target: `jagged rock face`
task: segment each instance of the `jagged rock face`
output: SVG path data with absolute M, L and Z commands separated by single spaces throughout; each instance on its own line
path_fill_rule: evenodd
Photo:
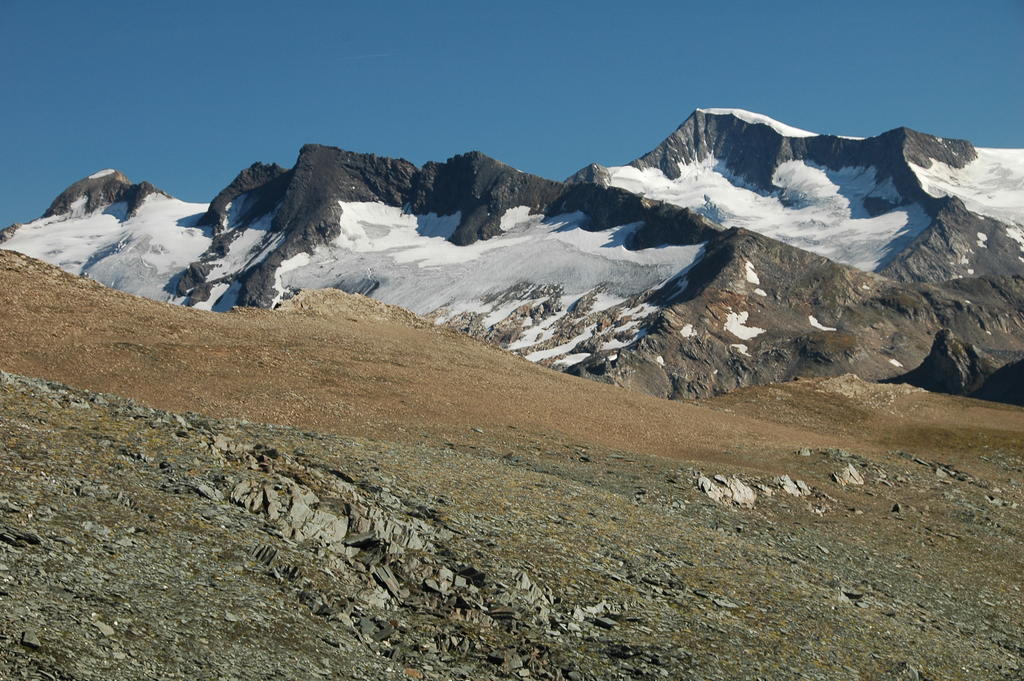
M 402 230 L 407 247 L 421 246 L 432 253 L 439 246 L 409 240 L 413 234 L 430 239 L 441 238 L 458 247 L 469 247 L 482 241 L 498 240 L 494 250 L 521 238 L 511 235 L 549 221 L 553 229 L 599 231 L 632 226 L 623 233 L 622 246 L 631 251 L 655 246 L 700 244 L 718 226 L 693 211 L 647 201 L 620 189 L 558 183 L 521 172 L 477 152 L 456 156 L 444 163 L 427 163 L 421 170 L 407 162 L 307 144 L 292 171 L 260 165 L 250 167 L 216 198 L 203 222 L 215 225 L 216 233 L 207 252 L 178 279 L 176 293 L 188 303 L 222 309 L 235 305 L 270 307 L 289 294 L 289 277 L 281 278 L 296 262 L 344 247 L 343 259 L 359 260 L 343 272 L 336 269 L 315 285 L 380 296 L 389 302 L 406 305 L 422 313 L 433 313 L 501 289 L 501 277 L 484 279 L 474 288 L 438 298 L 430 306 L 413 304 L 407 297 L 388 297 L 388 287 L 397 277 L 392 256 L 379 256 Z M 522 268 L 522 276 L 504 284 L 510 287 L 539 276 L 538 285 L 556 285 L 568 275 L 537 273 L 527 258 L 525 263 L 500 263 L 503 272 Z M 654 283 L 645 276 L 631 283 L 618 278 L 614 286 L 634 295 Z M 423 276 L 422 268 L 403 268 L 402 279 Z M 603 260 L 593 258 L 589 269 L 601 269 Z M 662 264 L 662 279 L 675 273 Z M 476 255 L 445 256 L 456 261 Z M 376 254 L 353 257 L 352 251 Z
M 1024 270 L 1024 209 L 1018 196 L 1024 176 L 1024 153 L 1011 150 L 979 150 L 966 140 L 944 139 L 900 127 L 867 140 L 811 133 L 786 126 L 763 116 L 738 110 L 698 110 L 658 147 L 624 167 L 605 168 L 592 163 L 569 179 L 574 182 L 619 186 L 649 197 L 691 208 L 724 225 L 750 229 L 844 263 L 907 281 L 941 281 L 964 276 L 1021 274 Z
M 936 334 L 931 350 L 922 363 L 915 369 L 900 377 L 896 377 L 893 381 L 907 383 L 935 392 L 940 392 L 958 395 L 965 395 L 977 391 L 996 367 L 995 362 L 980 352 L 974 345 L 962 342 L 948 329 L 942 329 Z
M 467 245 L 476 241 L 493 237 L 499 234 L 501 217 L 510 209 L 520 206 L 529 206 L 534 213 L 542 213 L 565 189 L 560 183 L 523 173 L 478 152 L 472 152 L 451 158 L 445 163 L 427 163 L 417 176 L 409 200 L 411 211 L 417 214 L 460 215 L 461 219 L 450 240 L 457 245 Z
M 229 218 L 228 210 L 234 200 L 243 195 L 249 195 L 248 200 L 242 210 L 238 220 L 242 224 L 249 224 L 255 219 L 271 211 L 280 202 L 287 183 L 287 170 L 276 164 L 266 164 L 257 162 L 241 172 L 234 180 L 211 201 L 209 209 L 199 224 L 212 226 L 216 229 L 224 228 Z
M 592 163 L 572 175 L 565 180 L 567 183 L 574 184 L 590 183 L 605 186 L 609 185 L 609 176 L 608 169 L 596 163 Z
M 910 245 L 878 271 L 883 274 L 904 281 L 942 281 L 960 276 L 972 276 L 983 273 L 987 276 L 1011 276 L 1022 272 L 1021 243 L 1011 236 L 1015 232 L 1000 221 L 970 212 L 959 198 L 951 197 L 939 200 L 939 207 L 929 228 L 921 233 Z
M 572 373 L 671 398 L 704 397 L 742 387 L 812 376 L 834 376 L 851 372 L 873 381 L 897 374 L 903 366 L 917 365 L 928 351 L 935 328 L 949 327 L 971 342 L 1004 352 L 1023 351 L 1024 316 L 1018 301 L 1024 300 L 1024 277 L 956 281 L 943 285 L 906 285 L 840 265 L 749 232 L 730 231 L 707 242 L 703 258 L 676 280 L 670 281 L 645 300 L 655 311 L 645 319 L 635 340 L 626 346 L 597 352 L 567 369 Z

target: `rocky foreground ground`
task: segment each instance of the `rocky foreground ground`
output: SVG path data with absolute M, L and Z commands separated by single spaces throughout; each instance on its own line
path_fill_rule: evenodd
M 469 425 L 473 438 L 394 443 L 154 410 L 131 401 L 2 373 L 0 387 L 0 679 L 830 679 L 1020 679 L 1024 673 L 1024 597 L 1021 593 L 1024 461 L 1019 447 L 980 449 L 968 467 L 919 451 L 872 455 L 832 448 L 796 449 L 769 462 L 781 475 L 745 473 L 575 443 L 489 447 L 487 430 Z

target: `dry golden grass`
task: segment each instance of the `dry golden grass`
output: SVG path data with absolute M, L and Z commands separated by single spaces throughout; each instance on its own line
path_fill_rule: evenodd
M 305 293 L 294 304 L 277 311 L 248 309 L 220 315 L 128 296 L 12 252 L 0 251 L 0 368 L 92 390 L 128 395 L 154 407 L 291 425 L 302 428 L 394 440 L 441 438 L 468 444 L 478 441 L 509 446 L 579 444 L 770 470 L 772 456 L 753 456 L 798 448 L 837 446 L 867 453 L 920 446 L 951 456 L 968 446 L 1017 446 L 1024 440 L 1024 410 L 887 386 L 865 385 L 853 378 L 806 381 L 744 390 L 704 403 L 672 402 L 558 373 L 532 364 L 512 354 L 430 324 L 403 310 L 335 291 Z

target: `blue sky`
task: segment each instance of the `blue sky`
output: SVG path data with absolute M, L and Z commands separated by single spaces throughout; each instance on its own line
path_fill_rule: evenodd
M 902 125 L 943 136 L 968 138 L 980 146 L 1024 147 L 1024 4 L 1021 0 L 860 2 L 584 2 L 293 2 L 161 2 L 0 0 L 0 93 L 0 226 L 36 218 L 66 185 L 98 169 L 112 166 L 189 201 L 209 201 L 239 170 L 258 160 L 291 165 L 302 143 L 315 142 L 423 162 L 477 149 L 527 171 L 560 180 L 589 162 L 621 165 L 653 148 L 697 107 L 737 107 L 761 112 L 795 126 L 819 132 L 866 136 Z

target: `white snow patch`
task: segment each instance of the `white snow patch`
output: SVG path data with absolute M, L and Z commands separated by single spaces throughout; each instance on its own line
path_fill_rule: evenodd
M 729 347 L 746 356 L 750 356 L 748 350 L 748 346 L 744 344 L 730 344 Z
M 310 263 L 310 256 L 306 253 L 300 253 L 281 262 L 275 273 L 275 285 L 276 295 L 270 306 L 272 308 L 276 307 L 281 301 L 286 291 L 282 278 L 284 274 L 303 267 Z
M 493 313 L 493 306 L 480 300 L 524 282 L 562 286 L 567 295 L 579 296 L 600 286 L 608 295 L 597 297 L 596 306 L 611 305 L 644 291 L 690 267 L 703 254 L 703 245 L 627 250 L 624 243 L 640 225 L 624 225 L 599 232 L 588 232 L 579 226 L 588 218 L 578 213 L 545 218 L 522 209 L 505 214 L 507 230 L 491 238 L 460 247 L 444 238 L 456 229 L 461 216 L 412 215 L 397 207 L 370 202 L 341 204 L 340 235 L 333 244 L 316 249 L 309 263 L 284 275 L 281 284 L 293 288 L 322 288 L 327 286 L 349 290 L 372 287 L 372 297 L 425 315 L 444 308 L 449 316 L 466 311 Z M 518 339 L 509 348 L 516 349 L 547 340 L 536 324 L 527 337 Z
M 762 289 L 757 287 L 754 291 L 755 294 L 760 296 L 763 297 L 767 297 L 767 293 Z
M 230 284 L 227 289 L 215 302 L 210 309 L 217 312 L 227 312 L 236 306 L 241 288 L 241 281 L 237 279 Z
M 911 164 L 912 169 L 918 177 L 925 191 L 934 197 L 955 196 L 962 200 L 969 210 L 1019 226 L 1024 226 L 1024 149 L 1003 149 L 977 148 L 977 158 L 962 168 L 958 169 L 935 160 L 927 168 Z
M 1024 228 L 1013 226 L 1008 226 L 1006 230 L 1007 236 L 1018 243 L 1023 251 L 1024 249 Z
M 108 168 L 96 172 L 88 176 L 88 179 L 97 179 L 111 175 L 117 171 Z
M 787 137 L 814 137 L 819 136 L 818 134 L 787 125 L 765 115 L 741 109 L 727 108 L 712 108 L 708 109 L 697 109 L 705 114 L 718 115 L 731 115 L 748 123 L 766 125 L 770 127 L 780 134 Z
M 580 362 L 590 357 L 592 353 L 575 353 L 559 359 L 553 362 L 553 366 L 571 366 Z
M 694 337 L 696 333 L 692 324 L 688 323 L 681 328 L 679 332 L 682 337 L 687 338 Z
M 835 331 L 838 330 L 834 327 L 828 327 L 823 325 L 819 322 L 815 316 L 809 316 L 808 319 L 811 326 L 817 329 L 824 331 Z
M 661 366 L 665 366 L 665 362 L 663 357 L 659 355 L 660 356 L 656 356 L 655 361 Z
M 211 281 L 224 276 L 236 273 L 261 262 L 284 238 L 284 234 L 271 234 L 270 229 L 274 215 L 273 212 L 259 218 L 246 227 L 235 230 L 238 234 L 230 243 L 224 256 L 213 262 L 206 281 Z M 228 215 L 232 213 L 229 207 Z
M 901 363 L 897 360 L 893 358 L 889 358 L 889 363 L 896 367 L 901 368 L 903 367 L 902 363 Z
M 620 349 L 629 346 L 647 334 L 639 332 L 627 340 L 612 340 L 602 343 L 600 350 L 604 351 Z
M 596 327 L 596 323 L 588 327 L 584 331 L 574 338 L 563 344 L 550 349 L 537 351 L 526 356 L 527 360 L 535 362 L 567 354 L 580 343 L 591 338 Z
M 196 302 L 193 306 L 194 308 L 202 310 L 212 310 L 214 305 L 227 291 L 230 285 L 229 283 L 221 282 L 211 286 L 209 296 L 205 301 Z
M 519 224 L 529 221 L 531 217 L 530 212 L 532 210 L 530 206 L 519 206 L 508 209 L 501 217 L 499 223 L 499 227 L 503 232 L 514 228 Z M 533 216 L 538 220 L 543 219 L 543 215 Z
M 641 303 L 641 304 L 626 310 L 620 313 L 620 317 L 630 317 L 636 319 L 644 318 L 660 310 L 660 307 L 646 303 Z
M 85 195 L 81 195 L 69 204 L 69 213 L 65 216 L 68 218 L 78 218 L 85 217 L 85 208 L 89 198 Z
M 608 294 L 602 291 L 598 291 L 594 296 L 593 301 L 589 309 L 590 313 L 603 311 L 620 304 L 624 302 L 625 298 Z
M 754 267 L 750 261 L 745 261 L 745 273 L 747 282 L 756 285 L 760 285 L 760 280 L 754 268 Z
M 977 245 L 982 248 L 987 248 L 987 244 L 988 236 L 982 232 L 977 232 Z
M 912 239 L 930 224 L 931 219 L 918 204 L 905 205 L 873 216 L 865 206 L 865 201 L 878 199 L 894 204 L 902 202 L 890 178 L 879 181 L 874 167 L 850 167 L 834 170 L 799 161 L 781 163 L 773 178 L 776 190 L 769 194 L 754 190 L 741 178 L 736 177 L 717 159 L 710 157 L 702 161 L 679 166 L 680 178 L 670 179 L 658 168 L 613 167 L 608 169 L 610 184 L 650 198 L 692 209 L 725 226 L 746 228 L 840 262 L 866 270 L 873 270 L 881 266 L 893 250 Z
M 557 322 L 568 314 L 568 308 L 566 307 L 544 319 L 541 323 L 534 327 L 528 332 L 508 346 L 508 350 L 519 350 L 551 339 L 557 331 Z
M 514 311 L 523 305 L 525 301 L 519 300 L 515 300 L 503 305 L 495 307 L 483 320 L 483 325 L 489 328 L 505 319 Z
M 749 340 L 765 332 L 765 329 L 757 327 L 746 326 L 746 322 L 749 316 L 749 312 L 745 311 L 736 313 L 730 311 L 727 315 L 727 319 L 724 325 L 724 330 L 743 340 Z

